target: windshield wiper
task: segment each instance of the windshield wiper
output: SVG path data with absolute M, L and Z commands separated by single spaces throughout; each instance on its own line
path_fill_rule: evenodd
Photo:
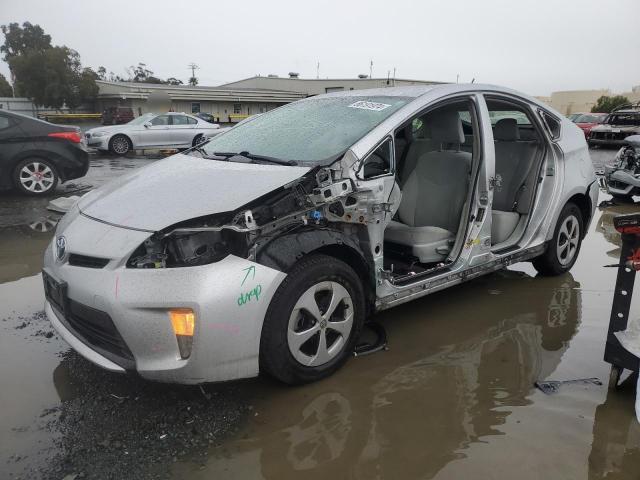
M 252 160 L 259 161 L 263 161 L 280 165 L 289 166 L 293 166 L 297 165 L 297 162 L 293 160 L 283 160 L 278 158 L 261 155 L 253 154 L 249 152 L 245 151 L 239 152 L 213 152 L 213 156 L 219 156 L 229 158 L 235 156 L 240 156 Z

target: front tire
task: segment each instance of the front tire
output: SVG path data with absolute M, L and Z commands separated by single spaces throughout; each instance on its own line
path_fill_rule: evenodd
M 541 275 L 550 276 L 554 276 L 563 274 L 570 270 L 576 262 L 581 246 L 583 234 L 583 221 L 580 209 L 574 203 L 567 203 L 560 214 L 557 222 L 552 240 L 550 241 L 544 254 L 543 254 L 532 261 L 534 267 Z
M 260 368 L 284 383 L 299 384 L 316 381 L 331 375 L 343 365 L 352 353 L 364 322 L 365 314 L 365 300 L 363 288 L 359 276 L 345 263 L 332 257 L 323 255 L 312 255 L 296 264 L 279 287 L 268 308 L 263 327 L 260 348 Z
M 58 174 L 53 164 L 48 160 L 37 158 L 30 158 L 24 160 L 17 165 L 14 171 L 14 183 L 17 189 L 25 194 L 33 196 L 43 196 L 54 191 L 59 180 Z
M 132 145 L 130 139 L 124 135 L 119 134 L 110 139 L 109 146 L 109 150 L 112 154 L 120 156 L 124 156 L 132 149 Z

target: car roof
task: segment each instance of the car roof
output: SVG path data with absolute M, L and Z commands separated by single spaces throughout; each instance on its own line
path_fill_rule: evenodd
M 640 109 L 625 109 L 621 110 L 617 110 L 610 113 L 612 114 L 640 114 Z
M 460 93 L 485 93 L 489 94 L 493 93 L 514 96 L 533 104 L 551 113 L 555 116 L 561 117 L 562 115 L 550 106 L 531 96 L 509 88 L 501 86 L 489 84 L 465 83 L 456 84 L 450 83 L 444 83 L 442 84 L 401 86 L 393 87 L 385 87 L 372 89 L 352 90 L 328 93 L 315 96 L 300 100 L 301 101 L 318 98 L 341 97 L 384 96 L 397 96 L 413 98 L 414 100 L 428 94 L 433 93 L 443 96 Z

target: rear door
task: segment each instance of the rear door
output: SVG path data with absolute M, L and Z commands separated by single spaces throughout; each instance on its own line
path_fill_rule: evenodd
M 15 163 L 15 159 L 24 148 L 26 135 L 19 126 L 19 121 L 11 115 L 0 112 L 0 183 L 4 186 L 10 185 L 11 179 L 11 172 Z
M 194 118 L 184 115 L 176 114 L 178 115 L 172 115 L 171 137 L 175 145 L 186 145 L 191 146 L 193 139 L 195 136 L 195 129 L 197 122 Z

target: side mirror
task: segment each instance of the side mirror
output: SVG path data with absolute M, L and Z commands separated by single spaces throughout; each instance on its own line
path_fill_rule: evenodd
M 150 128 L 148 127 L 152 126 L 151 122 L 146 122 L 143 124 L 145 128 Z

